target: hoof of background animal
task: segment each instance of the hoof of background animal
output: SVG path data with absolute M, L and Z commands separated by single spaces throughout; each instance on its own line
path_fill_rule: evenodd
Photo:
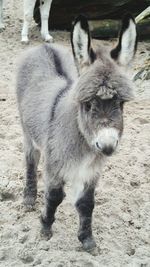
M 27 36 L 23 36 L 21 40 L 21 43 L 24 44 L 29 44 L 29 40 Z
M 42 35 L 43 40 L 46 42 L 52 43 L 54 41 L 52 36 L 48 34 L 45 36 L 46 35 Z
M 90 237 L 86 239 L 85 239 L 82 244 L 83 244 L 83 246 L 84 250 L 89 251 L 90 251 L 96 248 L 96 244 L 95 240 L 91 237 Z

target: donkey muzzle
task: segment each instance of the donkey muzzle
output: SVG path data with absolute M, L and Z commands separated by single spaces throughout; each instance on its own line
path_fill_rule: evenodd
M 96 142 L 96 146 L 100 151 L 101 152 L 105 155 L 107 156 L 111 156 L 115 150 L 117 148 L 111 145 L 106 145 L 102 147 L 101 148 L 98 142 Z
M 113 155 L 111 154 L 116 150 L 118 143 L 119 139 L 119 135 L 118 130 L 117 130 L 114 128 L 103 128 L 105 129 L 100 130 L 95 141 L 95 146 L 97 150 L 107 156 Z

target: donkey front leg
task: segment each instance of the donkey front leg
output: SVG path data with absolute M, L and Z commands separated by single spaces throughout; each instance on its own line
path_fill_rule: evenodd
M 40 0 L 40 5 L 41 21 L 41 33 L 43 40 L 45 40 L 47 42 L 51 42 L 53 41 L 53 37 L 49 34 L 48 27 L 48 22 L 49 16 L 52 0 Z
M 29 41 L 28 36 L 28 32 L 29 26 L 31 22 L 33 17 L 33 13 L 36 0 L 24 0 L 24 19 L 22 31 L 21 36 L 21 41 L 22 43 L 26 43 L 26 45 Z
M 45 205 L 44 210 L 41 216 L 41 221 L 42 227 L 41 234 L 47 239 L 49 239 L 52 235 L 52 225 L 55 220 L 55 213 L 57 208 L 64 198 L 65 195 L 64 190 L 64 184 L 61 178 L 57 177 L 52 178 L 50 175 L 51 174 L 50 170 L 50 168 L 48 172 L 48 167 L 45 174 L 45 181 L 46 185 L 45 192 Z
M 81 196 L 77 201 L 76 203 L 76 207 L 79 214 L 79 226 L 78 237 L 79 241 L 83 244 L 83 248 L 86 250 L 90 250 L 97 246 L 92 235 L 92 215 L 94 207 L 94 198 L 95 186 L 93 185 L 85 185 L 84 188 L 83 192 Z

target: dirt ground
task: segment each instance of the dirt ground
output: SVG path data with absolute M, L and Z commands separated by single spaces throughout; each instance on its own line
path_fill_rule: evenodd
M 125 129 L 120 148 L 117 154 L 111 157 L 108 161 L 99 182 L 99 186 L 96 193 L 96 205 L 93 220 L 93 231 L 97 244 L 97 249 L 91 254 L 83 251 L 80 244 L 77 239 L 76 234 L 78 226 L 78 218 L 75 209 L 71 203 L 69 185 L 66 190 L 67 197 L 58 210 L 56 217 L 56 221 L 53 228 L 54 234 L 51 240 L 47 241 L 41 239 L 40 234 L 40 225 L 39 218 L 43 202 L 43 183 L 41 173 L 42 163 L 39 172 L 39 187 L 36 211 L 30 213 L 25 211 L 22 202 L 22 196 L 24 177 L 22 134 L 19 119 L 16 103 L 15 92 L 15 81 L 17 61 L 21 52 L 27 48 L 20 43 L 20 34 L 22 22 L 22 1 L 18 0 L 6 0 L 4 12 L 6 29 L 0 35 L 0 267 L 7 267 L 39 266 L 64 267 L 146 267 L 150 266 L 150 81 L 137 81 L 135 85 L 136 96 L 135 101 L 127 104 L 125 108 Z M 143 65 L 149 57 L 150 49 L 150 43 L 141 42 L 138 47 L 138 50 L 134 64 L 130 75 L 133 76 Z M 33 22 L 31 29 L 31 39 L 30 46 L 36 45 L 42 43 L 38 29 Z M 52 33 L 56 42 L 69 46 L 69 35 L 64 32 L 56 32 Z M 103 41 L 104 45 L 110 45 L 111 42 Z M 94 41 L 99 44 L 101 41 Z

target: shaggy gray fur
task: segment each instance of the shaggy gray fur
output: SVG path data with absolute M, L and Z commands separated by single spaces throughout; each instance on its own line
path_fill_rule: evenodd
M 91 222 L 92 211 L 94 207 L 94 198 L 93 194 L 96 182 L 101 172 L 100 166 L 106 154 L 111 154 L 115 149 L 105 145 L 104 150 L 100 148 L 99 144 L 93 142 L 95 136 L 105 128 L 116 129 L 120 139 L 123 128 L 123 102 L 129 100 L 132 96 L 132 91 L 130 83 L 120 70 L 117 64 L 110 56 L 110 52 L 101 46 L 95 50 L 95 61 L 84 69 L 79 76 L 72 54 L 63 47 L 51 44 L 44 44 L 27 52 L 24 56 L 18 72 L 17 85 L 17 93 L 18 103 L 24 136 L 25 142 L 26 164 L 27 169 L 26 186 L 24 193 L 25 203 L 29 206 L 34 204 L 36 197 L 36 171 L 41 151 L 44 157 L 44 176 L 46 184 L 45 195 L 45 210 L 42 216 L 43 232 L 47 235 L 51 235 L 51 226 L 54 220 L 54 216 L 56 208 L 61 202 L 63 198 L 63 186 L 67 179 L 73 179 L 73 184 L 79 185 L 81 192 L 77 197 L 76 207 L 80 215 L 80 222 L 79 239 L 83 244 L 84 248 L 88 249 L 94 247 L 95 243 L 92 237 Z M 89 213 L 84 212 L 89 209 Z

